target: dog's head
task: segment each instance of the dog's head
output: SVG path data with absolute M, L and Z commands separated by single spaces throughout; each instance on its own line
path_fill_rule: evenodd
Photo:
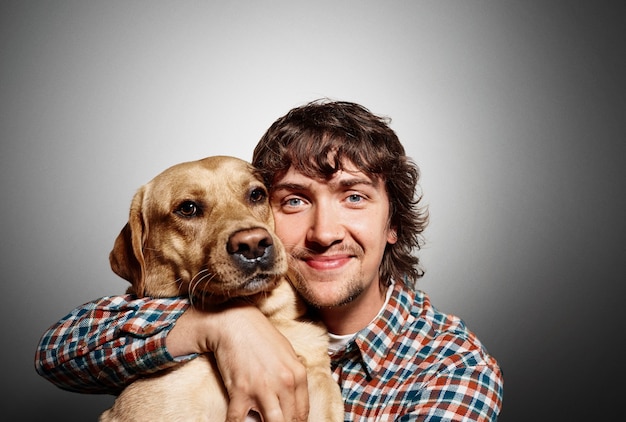
M 130 291 L 139 296 L 167 297 L 188 295 L 195 303 L 206 304 L 220 303 L 234 297 L 246 296 L 273 289 L 287 270 L 287 261 L 284 247 L 273 231 L 274 224 L 266 188 L 249 163 L 233 157 L 215 156 L 170 167 L 139 189 L 133 198 L 128 222 L 118 236 L 110 255 L 110 263 L 114 272 L 131 283 Z

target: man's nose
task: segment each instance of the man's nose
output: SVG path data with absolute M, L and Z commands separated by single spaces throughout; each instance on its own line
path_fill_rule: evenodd
M 343 226 L 341 212 L 332 204 L 321 203 L 316 205 L 312 215 L 312 219 L 307 237 L 309 241 L 324 246 L 329 246 L 343 239 L 345 231 Z

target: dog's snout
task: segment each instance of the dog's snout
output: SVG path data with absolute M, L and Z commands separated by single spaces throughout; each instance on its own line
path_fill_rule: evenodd
M 248 260 L 256 260 L 265 256 L 266 256 L 267 251 L 273 244 L 272 238 L 268 231 L 262 228 L 253 228 L 239 231 L 233 234 L 230 238 L 227 245 L 227 250 L 229 254 L 244 258 Z

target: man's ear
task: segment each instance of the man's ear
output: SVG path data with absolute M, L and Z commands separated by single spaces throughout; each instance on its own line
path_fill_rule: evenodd
M 129 216 L 129 220 L 123 228 L 115 240 L 113 248 L 109 255 L 109 259 L 112 270 L 119 276 L 130 282 L 132 286 L 131 291 L 136 295 L 143 296 L 145 287 L 145 262 L 143 252 L 143 242 L 147 233 L 147 227 L 144 223 L 142 208 L 145 188 L 143 186 L 134 196 L 131 205 Z
M 389 230 L 387 236 L 387 241 L 389 244 L 393 244 L 397 243 L 398 239 L 397 230 L 395 226 L 391 226 Z

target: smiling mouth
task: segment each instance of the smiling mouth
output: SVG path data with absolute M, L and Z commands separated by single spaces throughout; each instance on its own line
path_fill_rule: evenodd
M 340 256 L 333 256 L 311 257 L 307 257 L 303 259 L 306 264 L 313 269 L 318 270 L 332 270 L 337 269 L 342 267 L 355 257 L 352 255 L 342 255 Z

